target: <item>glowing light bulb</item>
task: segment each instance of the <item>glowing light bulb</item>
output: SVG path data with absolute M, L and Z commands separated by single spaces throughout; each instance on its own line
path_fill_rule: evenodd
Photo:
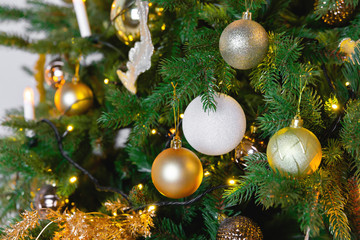
M 142 190 L 143 186 L 142 184 L 138 184 L 138 186 L 137 186 L 139 190 Z
M 77 181 L 77 177 L 76 176 L 72 176 L 69 180 L 70 183 L 75 183 Z
M 229 185 L 234 185 L 235 184 L 235 180 L 231 179 L 228 181 Z
M 180 117 L 182 120 L 184 116 L 183 112 L 182 115 L 181 113 L 179 117 Z
M 157 130 L 156 129 L 152 129 L 151 132 L 151 134 L 155 135 L 157 132 Z
M 132 35 L 129 35 L 128 37 L 129 41 L 133 41 L 134 39 Z
M 155 205 L 151 205 L 150 207 L 149 205 L 148 211 L 153 211 L 157 208 L 156 207 Z
M 74 127 L 72 125 L 68 125 L 67 127 L 67 131 L 69 131 L 70 132 L 74 130 Z
M 174 129 L 176 128 L 172 128 L 168 131 L 170 131 L 170 133 L 174 134 L 176 130 Z
M 105 84 L 108 84 L 109 83 L 109 79 L 107 78 L 105 78 L 104 81 Z
M 336 104 L 332 104 L 332 108 L 335 110 L 336 110 L 340 107 Z
M 346 82 L 345 85 L 345 86 L 349 86 L 350 84 L 350 82 Z
M 205 176 L 209 176 L 210 174 L 209 170 L 208 172 L 207 170 L 204 174 Z

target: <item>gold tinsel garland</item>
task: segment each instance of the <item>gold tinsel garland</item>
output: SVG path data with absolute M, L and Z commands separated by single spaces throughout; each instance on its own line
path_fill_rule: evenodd
M 39 100 L 41 103 L 46 101 L 46 92 L 44 86 L 44 80 L 45 82 L 44 73 L 44 68 L 46 59 L 46 55 L 44 54 L 39 54 L 39 57 L 34 68 L 34 77 L 36 81 L 36 86 L 39 93 L 39 97 L 41 98 Z
M 25 239 L 30 231 L 39 225 L 39 221 L 46 219 L 58 225 L 60 230 L 54 233 L 53 240 L 62 239 L 84 239 L 82 240 L 99 239 L 103 240 L 112 239 L 134 239 L 140 236 L 147 237 L 151 236 L 150 228 L 154 226 L 153 222 L 154 212 L 154 208 L 150 207 L 149 209 L 137 211 L 131 211 L 125 214 L 125 210 L 130 208 L 125 204 L 124 204 L 119 200 L 112 202 L 106 202 L 105 206 L 107 210 L 112 212 L 112 215 L 108 215 L 98 212 L 86 213 L 76 209 L 71 211 L 67 210 L 61 212 L 48 209 L 45 217 L 41 217 L 37 210 L 31 211 L 25 211 L 22 215 L 23 220 L 17 223 L 6 230 L 6 234 L 2 239 L 6 240 L 21 239 Z

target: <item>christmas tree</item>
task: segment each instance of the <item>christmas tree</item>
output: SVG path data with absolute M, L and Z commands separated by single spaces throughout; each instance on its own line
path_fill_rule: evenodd
M 360 13 L 357 0 L 300 1 L 296 0 L 150 0 L 64 0 L 61 6 L 42 0 L 28 0 L 28 8 L 0 6 L 0 21 L 27 21 L 30 25 L 22 35 L 0 33 L 0 45 L 40 54 L 33 70 L 28 70 L 36 79 L 37 89 L 26 89 L 24 93 L 24 108 L 9 110 L 2 125 L 13 129 L 14 135 L 0 140 L 0 221 L 2 239 L 305 239 L 360 239 L 360 76 Z M 26 36 L 34 32 L 42 32 L 46 35 L 40 39 L 32 39 Z M 38 91 L 40 103 L 34 106 L 33 91 Z

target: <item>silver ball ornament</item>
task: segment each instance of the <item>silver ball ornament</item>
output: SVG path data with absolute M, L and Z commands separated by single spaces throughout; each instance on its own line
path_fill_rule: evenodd
M 225 61 L 231 66 L 237 69 L 246 70 L 257 66 L 264 58 L 268 50 L 269 41 L 267 32 L 265 30 L 260 24 L 256 22 L 251 20 L 251 13 L 247 12 L 243 14 L 243 19 L 235 21 L 230 24 L 225 28 L 220 37 L 219 45 L 219 49 L 222 56 Z
M 44 77 L 47 84 L 55 89 L 56 89 L 62 86 L 65 82 L 63 67 L 64 67 L 64 62 L 60 59 L 55 59 L 48 64 L 45 70 Z
M 56 187 L 55 187 L 51 185 L 44 185 L 44 186 L 40 188 L 40 189 L 36 194 L 34 201 L 34 205 L 35 209 L 39 210 L 48 208 L 56 211 L 60 204 L 60 199 L 57 194 L 56 191 Z

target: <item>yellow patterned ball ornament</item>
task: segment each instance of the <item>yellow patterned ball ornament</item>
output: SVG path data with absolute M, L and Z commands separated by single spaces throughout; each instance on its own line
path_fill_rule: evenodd
M 222 56 L 225 61 L 231 66 L 237 69 L 246 70 L 255 67 L 263 60 L 267 53 L 268 49 L 269 42 L 268 35 L 264 28 L 260 24 L 256 22 L 251 20 L 251 12 L 244 12 L 241 20 L 234 21 L 225 28 L 220 37 L 219 45 L 219 49 Z
M 86 85 L 80 82 L 67 82 L 60 88 L 56 91 L 54 99 L 55 105 L 58 110 L 63 114 L 70 116 L 75 115 L 79 115 L 85 112 L 92 106 L 93 102 L 93 93 L 90 88 Z
M 291 175 L 300 176 L 312 173 L 317 170 L 321 162 L 322 155 L 321 144 L 315 135 L 310 131 L 302 127 L 302 121 L 300 117 L 295 117 L 290 127 L 285 127 L 274 134 L 270 139 L 267 148 L 267 156 L 270 166 L 274 171 L 277 170 L 284 175 L 290 174 Z
M 185 148 L 181 148 L 181 140 L 175 137 L 172 143 L 172 147 L 161 152 L 156 158 L 153 163 L 151 171 L 151 175 L 153 183 L 159 192 L 169 198 L 177 199 L 189 196 L 195 192 L 201 184 L 203 176 L 203 170 L 202 165 L 198 157 L 191 151 Z

